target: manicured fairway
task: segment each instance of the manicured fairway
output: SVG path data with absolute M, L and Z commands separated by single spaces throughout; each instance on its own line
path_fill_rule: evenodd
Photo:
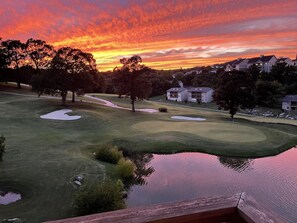
M 74 177 L 79 174 L 84 175 L 86 181 L 101 181 L 107 174 L 110 167 L 93 159 L 91 146 L 102 143 L 110 143 L 140 152 L 163 153 L 169 153 L 187 151 L 196 151 L 229 156 L 254 157 L 273 155 L 285 150 L 297 143 L 297 127 L 292 125 L 264 123 L 250 121 L 243 117 L 236 119 L 234 123 L 228 118 L 228 114 L 181 107 L 168 106 L 169 113 L 155 113 L 151 114 L 142 112 L 133 113 L 127 110 L 117 109 L 83 102 L 69 103 L 67 108 L 74 111 L 68 115 L 81 115 L 81 119 L 70 121 L 60 121 L 41 119 L 40 116 L 63 108 L 59 105 L 60 101 L 55 99 L 39 98 L 26 95 L 14 95 L 0 92 L 0 134 L 4 134 L 6 138 L 6 152 L 0 165 L 0 189 L 21 192 L 23 196 L 22 200 L 10 205 L 0 207 L 0 219 L 18 217 L 27 222 L 37 222 L 68 217 L 75 215 L 72 205 L 72 194 L 78 189 L 73 183 Z M 174 115 L 180 115 L 206 118 L 205 122 L 197 122 L 174 120 L 170 118 Z M 130 103 L 128 99 L 118 99 L 114 96 L 106 95 L 104 99 L 111 100 L 117 104 L 129 107 Z M 144 101 L 136 108 L 153 108 L 165 107 L 157 102 Z

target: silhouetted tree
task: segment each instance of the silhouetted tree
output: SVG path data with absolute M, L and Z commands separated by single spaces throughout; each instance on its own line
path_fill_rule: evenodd
M 283 91 L 283 87 L 279 82 L 275 81 L 272 82 L 268 81 L 263 81 L 259 80 L 256 82 L 255 93 L 255 97 L 257 105 L 265 106 L 266 107 L 273 107 L 279 103 L 279 100 L 280 98 L 283 94 L 282 89 Z
M 26 43 L 26 50 L 27 54 L 31 60 L 31 62 L 33 66 L 37 70 L 38 74 L 42 68 L 44 69 L 49 67 L 51 61 L 55 53 L 53 46 L 50 45 L 45 42 L 46 41 L 41 40 L 37 40 L 30 38 L 32 39 L 28 39 Z
M 114 69 L 115 74 L 114 81 L 116 88 L 117 93 L 120 95 L 126 95 L 130 96 L 132 108 L 132 111 L 135 112 L 135 108 L 134 104 L 136 99 L 145 99 L 150 95 L 152 90 L 151 83 L 145 76 L 145 73 L 150 72 L 150 70 L 147 66 L 140 64 L 142 61 L 141 56 L 136 55 L 129 58 L 124 58 L 120 60 L 122 67 Z
M 232 119 L 237 112 L 239 108 L 243 109 L 248 108 L 253 108 L 255 104 L 254 98 L 252 94 L 253 83 L 252 79 L 249 75 L 244 72 L 236 71 L 226 72 L 221 74 L 218 81 L 218 86 L 215 90 L 214 97 L 216 104 L 225 110 L 229 110 Z
M 26 55 L 25 48 L 25 44 L 21 42 L 18 40 L 6 40 L 1 43 L 3 47 L 4 55 L 6 56 L 7 66 L 13 69 L 14 70 L 14 74 L 16 78 L 17 86 L 19 88 L 21 88 L 21 73 L 19 72 L 19 68 L 23 66 L 25 61 Z
M 58 50 L 55 56 L 52 61 L 51 65 L 51 69 L 56 70 L 61 70 L 65 72 L 65 75 L 69 76 L 68 84 L 68 88 L 72 93 L 72 102 L 76 101 L 75 100 L 75 94 L 78 90 L 83 91 L 87 90 L 91 91 L 95 86 L 95 78 L 97 74 L 96 64 L 96 60 L 94 58 L 92 54 L 84 52 L 78 49 L 74 49 L 69 47 L 65 47 Z
M 41 75 L 36 75 L 32 80 L 32 90 L 38 92 L 39 95 L 46 93 L 47 94 L 60 94 L 62 98 L 62 105 L 66 104 L 67 91 L 76 92 L 80 90 L 92 90 L 96 85 L 96 78 L 97 73 L 96 66 L 96 62 L 92 54 L 82 52 L 81 50 L 66 47 L 58 50 L 50 65 L 50 69 L 46 70 L 42 70 Z

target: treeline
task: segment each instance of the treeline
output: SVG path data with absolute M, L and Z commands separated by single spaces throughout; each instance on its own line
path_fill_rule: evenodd
M 15 81 L 20 89 L 22 83 L 32 85 L 33 90 L 40 94 L 58 94 L 62 96 L 63 103 L 65 103 L 67 92 L 72 92 L 72 100 L 75 101 L 75 94 L 83 94 L 84 92 L 113 93 L 121 95 L 129 95 L 132 101 L 139 99 L 161 95 L 165 94 L 170 87 L 178 87 L 181 80 L 184 86 L 203 87 L 209 87 L 214 88 L 217 92 L 222 91 L 226 84 L 222 79 L 226 79 L 226 73 L 223 69 L 219 69 L 213 72 L 212 67 L 198 67 L 194 69 L 162 70 L 155 70 L 140 64 L 142 61 L 139 56 L 134 56 L 130 58 L 124 58 L 120 60 L 122 67 L 116 68 L 112 71 L 99 73 L 94 56 L 79 49 L 65 47 L 55 50 L 54 47 L 42 40 L 28 39 L 25 44 L 18 40 L 0 40 L 0 82 Z M 297 94 L 297 76 L 296 67 L 289 66 L 285 63 L 278 63 L 273 66 L 271 73 L 262 72 L 256 65 L 251 66 L 246 72 L 237 71 L 229 72 L 229 74 L 234 73 L 230 87 L 229 91 L 234 86 L 240 82 L 245 85 L 240 88 L 250 89 L 250 94 L 249 101 L 253 101 L 254 104 L 262 106 L 271 107 L 277 106 L 280 98 L 287 94 Z M 237 75 L 240 80 L 236 80 Z
M 25 44 L 19 40 L 2 40 L 0 37 L 0 82 L 9 82 L 7 81 L 17 82 L 18 88 L 21 88 L 21 84 L 28 84 L 32 85 L 32 89 L 41 95 L 45 93 L 50 94 L 61 94 L 64 105 L 68 91 L 72 93 L 73 102 L 75 99 L 75 94 L 81 94 L 85 92 L 110 93 L 117 93 L 121 94 L 118 83 L 116 83 L 121 72 L 116 68 L 111 72 L 99 72 L 94 56 L 79 49 L 67 47 L 63 47 L 57 50 L 54 47 L 42 40 L 28 39 Z M 151 69 L 142 70 L 141 79 L 149 81 L 152 89 L 146 97 L 150 97 L 164 94 L 171 85 L 171 81 L 172 71 L 158 71 Z M 128 71 L 124 69 L 125 65 L 123 61 L 122 73 Z

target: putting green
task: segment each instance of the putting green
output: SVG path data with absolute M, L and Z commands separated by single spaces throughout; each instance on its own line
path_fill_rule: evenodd
M 227 142 L 258 142 L 266 140 L 267 138 L 265 134 L 256 128 L 250 127 L 235 123 L 228 123 L 216 122 L 218 123 L 210 122 L 176 122 L 154 121 L 146 121 L 135 124 L 131 127 L 137 130 L 149 133 L 168 132 L 179 132 L 188 133 L 213 140 L 217 140 Z

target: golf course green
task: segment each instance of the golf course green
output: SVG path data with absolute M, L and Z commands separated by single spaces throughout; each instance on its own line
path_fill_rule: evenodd
M 296 122 L 292 120 L 290 124 L 270 123 L 269 119 L 253 121 L 254 117 L 237 115 L 234 123 L 225 112 L 202 110 L 196 108 L 176 107 L 172 105 L 166 105 L 168 113 L 155 112 L 157 113 L 136 112 L 95 104 L 96 100 L 83 97 L 79 97 L 76 103 L 69 102 L 66 108 L 74 111 L 68 115 L 78 115 L 82 117 L 78 120 L 66 121 L 41 119 L 40 116 L 63 108 L 59 99 L 32 96 L 33 93 L 23 91 L 19 94 L 13 94 L 0 91 L 0 134 L 5 136 L 6 152 L 0 165 L 0 191 L 4 190 L 21 193 L 23 199 L 9 205 L 0 205 L 0 219 L 19 218 L 26 222 L 38 222 L 75 216 L 73 205 L 72 195 L 79 188 L 74 182 L 76 175 L 84 175 L 85 182 L 96 181 L 102 181 L 112 169 L 109 164 L 95 160 L 92 155 L 94 145 L 109 143 L 131 150 L 144 153 L 172 153 L 188 151 L 194 151 L 208 153 L 222 156 L 247 157 L 261 157 L 279 154 L 297 144 L 297 129 Z M 95 96 L 110 101 L 118 105 L 129 108 L 131 102 L 126 98 L 119 99 L 114 95 L 99 94 Z M 136 103 L 136 108 L 146 108 L 157 109 L 165 105 L 157 102 L 143 101 Z M 175 115 L 206 118 L 206 121 L 196 121 L 174 120 L 170 117 Z

